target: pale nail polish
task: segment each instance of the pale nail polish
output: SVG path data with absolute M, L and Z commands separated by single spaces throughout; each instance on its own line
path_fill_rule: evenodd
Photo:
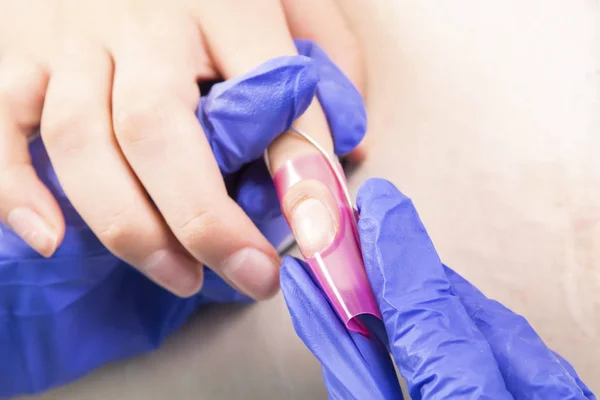
M 24 207 L 13 209 L 8 215 L 7 220 L 8 226 L 37 252 L 46 257 L 50 257 L 56 249 L 57 243 L 57 234 L 39 215 L 29 208 Z
M 279 264 L 257 249 L 251 248 L 245 248 L 235 253 L 224 261 L 221 265 L 223 273 L 237 288 L 256 299 L 260 299 L 268 297 L 276 291 L 278 283 L 278 274 Z
M 313 198 L 309 198 L 302 201 L 293 209 L 291 219 L 291 225 L 299 246 L 303 254 L 307 257 L 311 257 L 314 253 L 325 250 L 334 240 L 337 232 L 335 220 L 328 207 L 321 201 Z
M 143 267 L 143 271 L 154 281 L 168 290 L 181 297 L 187 297 L 193 295 L 199 290 L 201 285 L 200 266 L 197 262 L 184 255 L 168 250 L 159 250 L 149 257 Z

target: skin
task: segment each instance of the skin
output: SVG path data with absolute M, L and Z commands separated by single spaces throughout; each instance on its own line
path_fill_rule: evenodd
M 213 155 L 194 113 L 200 97 L 197 82 L 240 75 L 273 57 L 296 54 L 293 38 L 307 38 L 318 42 L 358 87 L 364 90 L 360 48 L 333 0 L 218 0 L 43 0 L 0 0 L 0 221 L 12 228 L 43 256 L 51 256 L 64 237 L 65 223 L 56 201 L 37 176 L 31 165 L 27 144 L 38 126 L 60 183 L 73 206 L 108 249 L 175 294 L 188 297 L 201 289 L 203 264 L 208 266 L 237 288 L 257 299 L 270 298 L 278 289 L 278 254 L 234 201 L 229 198 Z M 273 172 L 288 160 L 315 149 L 292 134 L 284 133 L 268 149 Z M 332 142 L 324 114 L 316 99 L 295 126 L 311 134 L 327 151 L 332 151 Z M 365 156 L 361 147 L 352 154 L 356 160 Z

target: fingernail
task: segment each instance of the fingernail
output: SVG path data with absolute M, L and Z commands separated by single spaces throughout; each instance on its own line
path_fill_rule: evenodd
M 256 299 L 263 299 L 269 297 L 276 291 L 278 284 L 278 274 L 279 264 L 257 249 L 251 248 L 245 248 L 235 253 L 223 262 L 221 266 L 223 273 L 237 288 Z
M 322 201 L 312 198 L 308 198 L 296 205 L 292 212 L 291 221 L 292 229 L 301 250 L 306 257 L 311 257 L 314 253 L 325 250 L 333 241 L 336 235 L 336 227 L 335 220 L 329 209 Z
M 16 208 L 9 213 L 7 219 L 8 226 L 37 252 L 46 257 L 50 257 L 56 249 L 57 243 L 57 234 L 39 215 L 29 208 Z
M 168 290 L 181 297 L 188 297 L 196 293 L 200 289 L 201 283 L 200 267 L 198 263 L 185 255 L 168 250 L 159 250 L 150 256 L 143 267 L 143 271 L 154 281 Z

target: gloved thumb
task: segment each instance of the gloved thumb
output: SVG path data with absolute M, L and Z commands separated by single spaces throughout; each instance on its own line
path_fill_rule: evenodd
M 316 86 L 316 94 L 325 113 L 334 143 L 334 153 L 339 156 L 349 153 L 363 140 L 367 127 L 367 118 L 365 105 L 362 97 L 358 90 L 337 66 L 333 63 L 322 49 L 310 40 L 295 40 L 298 53 L 311 59 L 318 73 L 318 82 Z M 235 197 L 237 202 L 254 221 L 263 221 L 272 219 L 281 215 L 279 204 L 271 176 L 260 160 L 244 171 Z
M 318 72 L 313 60 L 303 56 L 283 56 L 268 61 L 249 73 L 214 85 L 207 96 L 202 97 L 197 113 L 198 118 L 204 130 L 220 169 L 225 174 L 230 174 L 239 170 L 243 165 L 259 158 L 274 138 L 288 129 L 296 118 L 300 116 L 310 104 L 315 94 L 318 81 Z

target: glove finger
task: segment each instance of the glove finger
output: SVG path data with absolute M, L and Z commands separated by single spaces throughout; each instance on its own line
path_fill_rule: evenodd
M 450 268 L 445 267 L 446 274 L 453 287 L 456 294 L 460 297 L 467 312 L 481 332 L 486 338 L 502 372 L 508 389 L 516 399 L 583 399 L 588 398 L 591 393 L 579 379 L 574 369 L 549 349 L 529 324 L 525 318 L 514 313 L 498 302 L 487 298 L 476 288 Z
M 281 288 L 297 334 L 321 363 L 325 382 L 331 399 L 365 399 L 369 398 L 386 399 L 402 398 L 401 392 L 391 360 L 383 348 L 378 349 L 377 344 L 359 334 L 348 331 L 339 319 L 323 294 L 300 261 L 288 256 L 283 261 L 281 273 Z
M 479 398 L 511 399 L 487 342 L 466 313 L 458 297 L 453 294 L 435 249 L 411 201 L 397 190 L 390 182 L 380 179 L 370 179 L 359 189 L 358 204 L 360 213 L 359 230 L 366 269 L 385 323 L 393 356 L 400 371 L 406 380 L 412 399 Z
M 276 191 L 273 181 L 263 160 L 256 160 L 241 172 L 240 179 L 235 196 L 235 200 L 251 219 L 256 223 L 271 220 L 282 215 Z
M 300 116 L 310 104 L 314 96 L 318 79 L 318 72 L 314 62 L 309 58 L 301 56 L 285 56 L 269 60 L 248 74 L 213 85 L 208 95 L 202 98 L 196 114 L 205 132 L 221 171 L 226 175 L 237 171 L 245 164 L 261 157 L 264 151 L 275 137 L 288 129 L 296 118 Z
M 365 135 L 367 127 L 367 119 L 364 101 L 361 95 L 355 86 L 335 64 L 331 61 L 323 50 L 313 42 L 309 40 L 294 40 L 299 54 L 309 57 L 315 61 L 318 69 L 319 79 L 317 86 L 317 95 L 326 116 L 333 137 L 335 154 L 344 155 L 350 152 L 361 142 Z

